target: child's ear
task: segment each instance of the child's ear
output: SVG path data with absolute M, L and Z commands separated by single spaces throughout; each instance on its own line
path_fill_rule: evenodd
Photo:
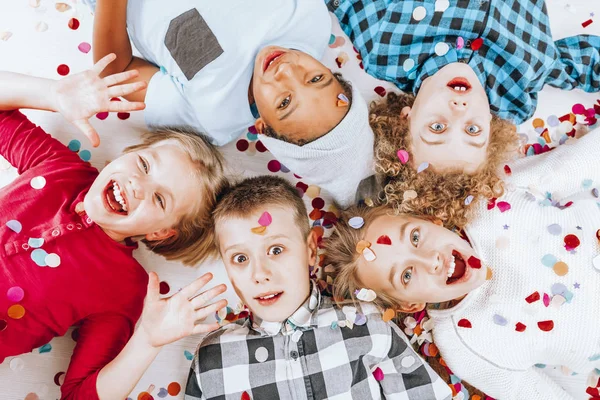
M 405 313 L 414 313 L 422 311 L 425 307 L 427 303 L 409 303 L 403 302 L 398 306 L 398 310 Z
M 254 126 L 257 132 L 261 134 L 265 131 L 266 125 L 264 121 L 260 116 L 255 122 Z
M 401 114 L 400 112 L 402 118 L 409 118 L 410 116 L 411 110 L 412 110 L 410 106 L 406 106 L 401 110 Z
M 315 230 L 311 229 L 308 236 L 307 241 L 307 246 L 309 265 L 313 267 L 316 263 L 317 259 L 317 246 L 318 238 Z
M 158 231 L 153 232 L 146 235 L 145 234 L 145 239 L 149 241 L 157 241 L 166 239 L 175 235 L 176 235 L 176 231 L 174 229 L 170 228 L 165 228 Z

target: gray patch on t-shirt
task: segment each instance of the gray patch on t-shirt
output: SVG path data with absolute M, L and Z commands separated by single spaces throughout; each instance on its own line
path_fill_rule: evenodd
M 223 50 L 214 34 L 196 8 L 189 10 L 175 18 L 170 23 L 164 41 L 165 45 L 187 79 L 190 80 L 204 67 L 219 57 L 223 52 Z

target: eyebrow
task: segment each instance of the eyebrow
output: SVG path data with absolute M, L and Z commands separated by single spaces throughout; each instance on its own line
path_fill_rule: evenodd
M 273 240 L 284 238 L 285 239 L 289 239 L 289 237 L 283 234 L 275 234 L 277 235 L 267 236 L 263 237 L 266 239 Z M 230 250 L 237 247 L 241 247 L 243 243 L 236 243 L 232 245 L 223 250 L 223 253 L 227 253 Z
M 445 143 L 445 141 L 437 141 L 431 142 L 425 139 L 421 136 L 420 135 L 420 139 L 425 143 L 431 145 L 440 145 Z M 478 148 L 482 148 L 486 143 L 487 142 L 477 143 L 471 142 L 467 142 L 468 145 Z
M 395 283 L 394 277 L 395 277 L 397 270 L 397 266 L 395 263 L 390 270 L 390 273 L 388 279 L 394 289 L 397 290 Z
M 409 225 L 410 221 L 407 221 L 403 223 L 400 228 L 401 235 L 400 236 L 400 241 L 403 243 L 405 240 L 407 226 Z
M 170 190 L 166 187 L 162 185 L 160 185 L 161 190 L 161 194 L 165 194 L 164 195 L 163 197 L 168 197 L 168 202 L 166 198 L 165 198 L 165 202 L 166 200 L 167 204 L 165 204 L 165 212 L 167 211 L 168 205 L 175 204 L 174 198 Z M 160 154 L 153 149 L 149 149 L 152 156 L 153 160 L 156 165 L 161 165 L 162 163 L 161 159 Z M 174 209 L 173 205 L 170 209 Z

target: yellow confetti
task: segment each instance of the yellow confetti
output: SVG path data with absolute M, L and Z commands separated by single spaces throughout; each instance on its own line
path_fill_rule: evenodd
M 367 248 L 371 246 L 371 243 L 365 240 L 361 240 L 357 243 L 356 248 L 357 253 L 362 254 L 365 248 Z
M 56 10 L 60 12 L 64 12 L 70 10 L 71 8 L 72 7 L 68 4 L 64 3 L 56 3 L 55 6 Z
M 487 266 L 486 280 L 491 280 L 492 276 L 492 269 L 488 267 Z
M 259 226 L 251 229 L 251 232 L 260 235 L 264 235 L 266 231 L 267 227 L 263 226 Z
M 311 199 L 319 196 L 320 192 L 320 188 L 318 186 L 312 185 L 310 186 L 309 186 L 305 193 Z
M 0 32 L 0 40 L 7 41 L 11 38 L 12 34 L 12 32 L 6 31 L 2 31 L 4 32 Z
M 394 309 L 389 308 L 384 311 L 382 318 L 384 322 L 386 322 L 390 321 L 394 318 L 396 313 Z

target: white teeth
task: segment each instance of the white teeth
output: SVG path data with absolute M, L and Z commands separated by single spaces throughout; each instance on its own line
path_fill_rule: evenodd
M 461 87 L 461 91 L 466 91 L 466 87 Z
M 263 296 L 265 297 L 260 297 L 260 299 L 265 300 L 270 299 L 276 296 L 276 294 L 271 294 L 273 295 Z
M 124 211 L 127 211 L 127 206 L 125 203 L 124 199 L 121 195 L 121 191 L 117 183 L 115 182 L 113 182 L 113 191 L 115 198 L 119 203 L 122 207 Z
M 455 270 L 455 258 L 456 257 L 452 256 L 449 269 L 447 275 L 448 278 L 450 278 L 454 272 Z
M 457 87 L 454 87 L 455 92 L 456 91 L 460 91 L 460 87 L 459 86 L 455 86 Z

